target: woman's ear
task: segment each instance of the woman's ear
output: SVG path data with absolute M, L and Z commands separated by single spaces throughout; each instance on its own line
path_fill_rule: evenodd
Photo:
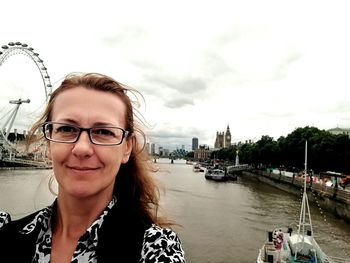
M 133 146 L 135 142 L 135 137 L 136 136 L 132 135 L 126 139 L 125 142 L 124 155 L 123 153 L 122 163 L 127 163 L 131 154 L 133 147 Z

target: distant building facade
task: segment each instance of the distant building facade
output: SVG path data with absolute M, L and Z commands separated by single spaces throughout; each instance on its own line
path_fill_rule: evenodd
M 216 136 L 214 147 L 215 149 L 219 149 L 224 147 L 224 132 L 218 132 L 217 131 Z
M 209 148 L 209 146 L 204 145 L 200 145 L 198 149 L 194 150 L 194 159 L 197 160 L 203 160 L 210 159 L 211 153 L 212 152 Z
M 192 137 L 192 151 L 194 151 L 198 149 L 198 138 L 194 137 L 193 139 Z
M 328 132 L 330 132 L 332 134 L 336 135 L 340 134 L 344 134 L 348 136 L 350 139 L 350 129 L 348 128 L 341 128 L 337 127 L 335 128 L 329 129 Z
M 165 147 L 160 146 L 159 149 L 159 156 L 162 157 L 168 157 L 170 153 L 169 149 L 163 148 Z
M 153 142 L 151 145 L 151 155 L 155 155 L 155 145 Z
M 7 134 L 4 130 L 3 132 L 5 136 L 6 136 L 8 141 L 12 142 L 12 143 L 20 141 L 24 141 L 26 138 L 26 131 L 24 130 L 22 134 L 17 132 L 17 129 L 14 129 L 14 132 L 10 132 L 7 136 Z
M 150 151 L 150 143 L 147 142 L 145 146 L 145 150 L 149 155 Z
M 214 148 L 219 149 L 223 148 L 227 148 L 231 146 L 231 135 L 229 126 L 228 124 L 226 131 L 227 132 L 217 132 L 215 141 Z

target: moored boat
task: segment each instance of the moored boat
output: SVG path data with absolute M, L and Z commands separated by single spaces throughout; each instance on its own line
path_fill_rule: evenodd
M 195 163 L 194 165 L 193 163 L 193 171 L 196 172 L 201 172 L 201 167 L 199 163 Z
M 238 175 L 235 173 L 227 173 L 227 175 L 225 176 L 227 176 L 229 180 L 234 181 L 236 181 L 238 179 Z
M 293 230 L 290 226 L 286 229 L 278 228 L 273 231 L 268 232 L 268 237 L 259 252 L 257 259 L 257 263 L 295 263 L 299 262 L 306 263 L 331 263 L 350 262 L 350 259 L 335 258 L 327 256 L 322 250 L 316 241 L 314 237 L 310 211 L 306 189 L 307 167 L 307 140 L 305 146 L 305 160 L 304 183 L 303 193 L 298 228 L 294 233 Z
M 209 180 L 220 181 L 227 181 L 228 179 L 229 178 L 225 175 L 225 171 L 221 169 L 217 169 L 207 168 L 207 171 L 205 173 L 205 178 Z

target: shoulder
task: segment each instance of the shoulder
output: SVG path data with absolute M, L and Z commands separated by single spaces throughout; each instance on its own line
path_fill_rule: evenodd
M 30 224 L 40 212 L 41 211 L 37 211 L 37 212 L 31 214 L 19 219 L 15 220 L 11 220 L 11 216 L 8 213 L 4 212 L 0 212 L 0 231 L 4 232 L 9 231 L 19 231 L 28 224 Z
M 16 232 L 14 233 L 28 234 L 35 231 L 32 231 L 37 227 L 37 223 L 43 220 L 41 219 L 47 217 L 49 212 L 51 211 L 51 207 L 47 207 L 40 210 L 19 219 L 15 220 L 11 220 L 11 216 L 8 213 L 4 212 L 0 212 L 0 233 L 3 234 L 9 232 L 9 233 Z
M 10 216 L 6 213 L 1 213 L 0 216 L 2 224 L 0 228 L 0 238 L 1 262 L 29 262 L 32 255 L 35 250 L 35 242 L 37 238 L 37 228 L 35 228 L 35 224 L 33 222 L 38 214 L 39 212 L 24 217 L 20 219 L 11 221 Z
M 0 211 L 0 229 L 5 225 L 9 223 L 10 221 L 11 223 L 11 218 L 9 214 L 5 212 Z
M 149 259 L 153 262 L 185 262 L 184 254 L 179 237 L 177 235 L 173 230 L 167 228 L 163 228 L 154 224 L 145 231 L 141 257 L 142 258 L 140 262 L 148 262 Z

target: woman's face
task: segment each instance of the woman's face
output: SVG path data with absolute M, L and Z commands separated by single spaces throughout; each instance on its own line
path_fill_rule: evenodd
M 53 169 L 59 188 L 59 195 L 69 195 L 82 198 L 99 195 L 108 198 L 112 195 L 115 179 L 121 164 L 128 161 L 132 147 L 132 143 L 131 139 L 124 139 L 122 144 L 113 146 L 104 146 L 96 145 L 91 143 L 87 132 L 81 132 L 78 142 L 72 144 L 49 142 L 48 149 L 48 156 L 53 164 Z M 104 125 L 109 126 L 115 126 L 125 129 L 125 113 L 126 109 L 125 105 L 119 97 L 112 93 L 94 90 L 82 87 L 78 87 L 64 91 L 56 97 L 51 116 L 51 121 L 72 124 L 80 127 L 87 128 Z

